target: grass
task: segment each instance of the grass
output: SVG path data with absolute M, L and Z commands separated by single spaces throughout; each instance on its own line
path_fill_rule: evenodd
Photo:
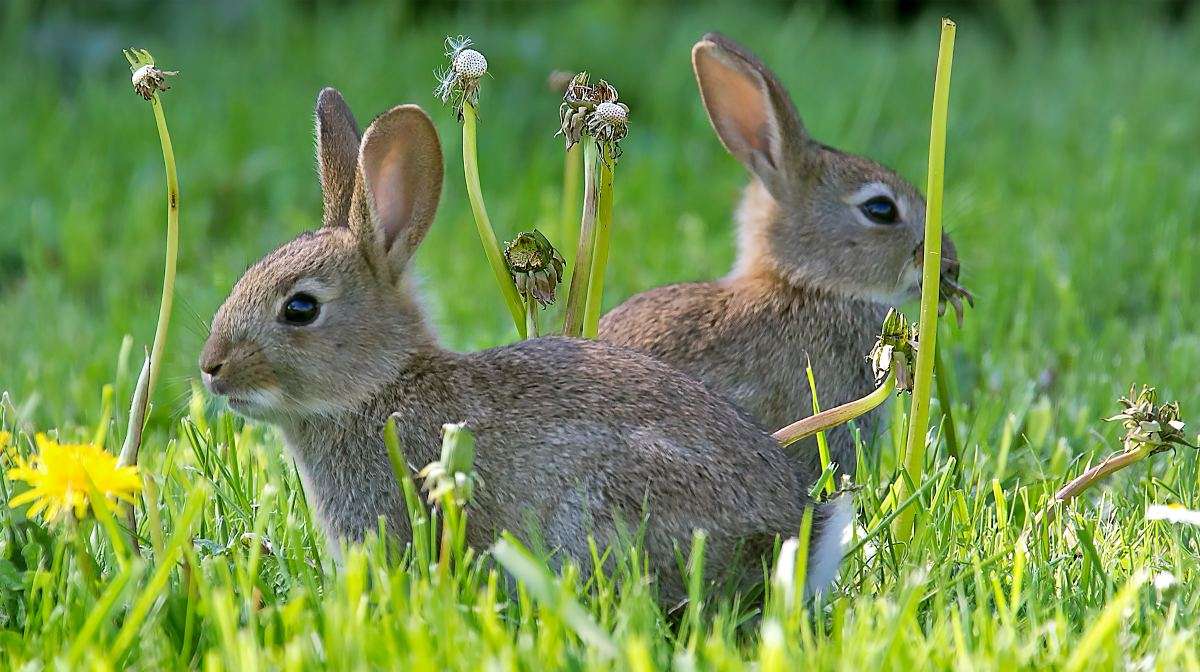
M 320 85 L 339 85 L 362 122 L 396 102 L 420 102 L 438 121 L 447 158 L 459 154 L 457 121 L 432 99 L 444 34 L 471 34 L 490 60 L 481 106 L 480 167 L 498 237 L 535 227 L 558 232 L 563 151 L 555 133 L 558 99 L 543 83 L 551 68 L 604 72 L 636 112 L 615 201 L 607 304 L 659 283 L 717 276 L 731 265 L 734 238 L 728 216 L 745 176 L 707 127 L 688 68 L 688 48 L 703 31 L 717 28 L 746 41 L 779 70 L 812 134 L 841 148 L 871 155 L 923 184 L 938 16 L 896 28 L 817 9 L 544 5 L 531 17 L 491 4 L 451 12 L 263 4 L 200 15 L 179 4 L 168 13 L 107 22 L 103 14 L 26 17 L 19 2 L 4 4 L 1 114 L 8 126 L 0 136 L 0 377 L 6 425 L 89 437 L 101 416 L 102 386 L 114 382 L 116 400 L 128 399 L 141 347 L 151 339 L 162 264 L 162 171 L 152 121 L 131 91 L 120 47 L 143 46 L 180 75 L 167 95 L 184 201 L 176 319 L 142 456 L 149 480 L 138 554 L 125 557 L 102 526 L 45 527 L 11 510 L 0 513 L 0 668 L 15 669 L 38 660 L 62 666 L 234 669 L 366 668 L 475 669 L 482 667 L 609 669 L 611 652 L 628 669 L 944 668 L 1200 669 L 1195 642 L 1200 610 L 1200 530 L 1143 518 L 1148 503 L 1177 503 L 1200 509 L 1200 459 L 1184 449 L 1121 473 L 1020 543 L 1024 522 L 1054 488 L 1119 446 L 1119 427 L 1101 422 L 1133 381 L 1151 383 L 1198 423 L 1200 265 L 1188 255 L 1198 244 L 1200 120 L 1190 102 L 1200 98 L 1193 62 L 1200 45 L 1200 15 L 1170 21 L 1154 7 L 1037 17 L 1016 12 L 959 15 L 943 216 L 964 260 L 964 280 L 981 298 L 962 328 L 942 332 L 963 455 L 960 475 L 947 468 L 945 445 L 930 450 L 925 480 L 912 499 L 919 525 L 908 544 L 893 539 L 879 501 L 896 473 L 905 424 L 902 405 L 862 460 L 859 520 L 875 534 L 855 544 L 836 589 L 816 603 L 787 605 L 786 590 L 770 588 L 764 617 L 718 588 L 693 585 L 698 601 L 681 616 L 660 613 L 633 551 L 618 548 L 614 572 L 583 584 L 575 570 L 522 587 L 476 563 L 442 575 L 377 543 L 350 550 L 336 572 L 277 435 L 191 400 L 195 361 L 208 318 L 247 263 L 319 220 L 320 199 L 313 170 L 311 108 Z M 433 317 L 446 341 L 461 349 L 487 347 L 512 337 L 509 315 L 490 289 L 456 160 L 448 160 L 443 208 L 417 260 Z M 124 419 L 118 409 L 107 444 L 116 449 Z M 122 371 L 117 359 L 126 333 L 135 343 Z M 582 628 L 577 603 L 601 633 Z

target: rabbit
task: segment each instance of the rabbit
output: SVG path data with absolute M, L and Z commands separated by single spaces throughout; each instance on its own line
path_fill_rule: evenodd
M 916 188 L 892 171 L 867 158 L 844 153 L 809 137 L 787 92 L 774 73 L 746 49 L 720 33 L 708 33 L 692 49 L 692 63 L 704 107 L 721 142 L 753 175 L 737 210 L 738 254 L 733 270 L 720 280 L 663 286 L 633 296 L 606 314 L 599 325 L 599 339 L 637 349 L 699 379 L 749 413 L 767 428 L 777 429 L 813 412 L 806 367 L 811 361 L 821 405 L 826 408 L 859 398 L 875 388 L 867 356 L 889 307 L 919 294 L 926 203 Z M 828 433 L 831 458 L 845 474 L 854 475 L 856 458 L 853 437 L 845 426 Z M 957 279 L 959 267 L 954 244 L 943 235 L 943 274 Z M 800 446 L 801 472 L 809 472 L 818 466 L 815 438 Z M 858 421 L 870 429 L 875 421 L 874 413 Z
M 675 600 L 684 594 L 674 553 L 685 550 L 695 528 L 708 531 L 706 561 L 714 576 L 761 572 L 760 556 L 747 565 L 745 552 L 768 553 L 776 537 L 797 534 L 806 508 L 814 510 L 808 590 L 815 592 L 834 578 L 853 517 L 849 494 L 823 504 L 812 501 L 778 444 L 746 415 L 695 380 L 643 354 L 608 343 L 559 337 L 541 338 L 471 354 L 454 353 L 438 346 L 405 272 L 435 216 L 443 181 L 442 149 L 433 123 L 420 107 L 400 104 L 375 119 L 361 136 L 349 109 L 336 89 L 324 89 L 316 104 L 318 174 L 324 197 L 323 226 L 283 245 L 247 269 L 217 312 L 198 362 L 204 386 L 242 416 L 278 427 L 328 540 L 359 540 L 383 519 L 400 541 L 412 539 L 406 509 L 381 434 L 387 418 L 395 417 L 399 440 L 415 466 L 438 459 L 442 424 L 463 421 L 476 436 L 478 485 L 468 508 L 467 543 L 483 549 L 503 530 L 545 543 L 556 555 L 590 566 L 589 535 L 605 545 L 643 524 L 644 546 L 664 597 Z

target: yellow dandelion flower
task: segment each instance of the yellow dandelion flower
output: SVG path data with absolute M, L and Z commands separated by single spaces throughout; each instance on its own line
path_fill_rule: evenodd
M 43 514 L 46 519 L 54 519 L 66 511 L 73 511 L 76 517 L 82 518 L 89 509 L 89 483 L 102 495 L 132 503 L 134 493 L 141 489 L 141 483 L 136 466 L 118 467 L 116 456 L 91 443 L 75 444 L 61 444 L 40 433 L 34 437 L 39 453 L 28 460 L 16 456 L 16 466 L 7 471 L 8 479 L 24 481 L 31 487 L 8 501 L 11 508 L 31 503 L 27 516 Z
M 0 431 L 0 448 L 7 447 L 11 440 L 11 433 L 6 431 Z

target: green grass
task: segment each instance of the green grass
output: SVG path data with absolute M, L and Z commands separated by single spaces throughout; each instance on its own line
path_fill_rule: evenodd
M 394 103 L 416 101 L 432 111 L 448 162 L 442 210 L 417 260 L 432 317 L 449 345 L 470 350 L 512 340 L 513 326 L 489 275 L 464 194 L 457 122 L 431 95 L 444 34 L 470 34 L 488 57 L 491 76 L 483 85 L 479 155 L 483 189 L 500 239 L 537 226 L 559 244 L 561 158 L 556 97 L 543 84 L 550 69 L 587 69 L 614 82 L 633 111 L 616 193 L 607 304 L 654 285 L 724 274 L 734 254 L 729 213 L 745 177 L 708 128 L 689 72 L 688 49 L 700 34 L 715 27 L 747 42 L 781 72 L 811 133 L 823 141 L 877 158 L 923 185 L 938 16 L 894 28 L 815 9 L 645 7 L 633 2 L 613 7 L 537 5 L 533 16 L 488 4 L 450 12 L 265 4 L 200 16 L 180 4 L 165 16 L 22 18 L 20 2 L 3 5 L 0 105 L 0 386 L 5 426 L 86 435 L 101 416 L 101 386 L 116 381 L 116 399 L 127 400 L 142 346 L 152 337 L 161 274 L 164 212 L 161 158 L 149 110 L 132 93 L 120 47 L 143 46 L 180 75 L 165 100 L 181 181 L 181 255 L 176 316 L 144 455 L 161 529 L 142 520 L 140 554 L 123 565 L 104 531 L 44 526 L 10 510 L 0 513 L 0 668 L 33 665 L 226 669 L 377 668 L 434 669 L 525 668 L 609 669 L 603 651 L 562 596 L 581 604 L 629 668 L 966 669 L 1049 667 L 1200 669 L 1200 534 L 1196 528 L 1143 520 L 1146 504 L 1175 502 L 1200 509 L 1200 459 L 1185 448 L 1112 478 L 1018 550 L 1017 540 L 1038 498 L 1119 445 L 1119 428 L 1101 422 L 1133 381 L 1152 383 L 1200 423 L 1200 310 L 1197 211 L 1200 206 L 1200 84 L 1193 61 L 1200 50 L 1200 14 L 1176 22 L 1129 6 L 1086 17 L 1077 7 L 1045 20 L 1018 12 L 959 15 L 943 215 L 964 260 L 964 280 L 980 296 L 964 327 L 942 332 L 965 455 L 961 479 L 942 471 L 946 448 L 932 450 L 912 543 L 894 543 L 886 526 L 848 557 L 838 587 L 818 603 L 787 605 L 782 589 L 767 596 L 765 617 L 716 588 L 694 587 L 704 603 L 664 617 L 628 548 L 614 574 L 583 585 L 571 569 L 559 584 L 527 590 L 478 565 L 441 575 L 375 544 L 353 551 L 336 571 L 274 433 L 188 401 L 205 322 L 246 265 L 320 219 L 312 152 L 312 104 L 321 85 L 338 85 L 363 122 Z M 897 415 L 861 470 L 860 521 L 873 520 L 896 466 L 905 420 Z M 124 374 L 116 361 L 126 333 L 135 345 Z M 1171 572 L 1172 588 L 1132 581 Z M 118 447 L 124 419 L 119 412 L 107 442 Z

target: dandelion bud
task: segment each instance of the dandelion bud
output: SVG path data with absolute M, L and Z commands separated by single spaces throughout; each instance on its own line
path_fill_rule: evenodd
M 896 387 L 902 391 L 912 391 L 911 370 L 917 347 L 917 328 L 915 324 L 911 326 L 903 314 L 891 308 L 886 316 L 879 336 L 869 357 L 877 386 L 881 384 L 890 372 L 895 374 Z
M 485 57 L 479 52 L 473 49 L 463 49 L 453 58 L 452 65 L 453 70 L 461 77 L 466 78 L 477 79 L 483 76 L 487 71 L 487 62 Z
M 448 423 L 443 425 L 443 440 L 440 459 L 431 463 L 419 472 L 418 476 L 424 479 L 423 487 L 428 493 L 428 501 L 435 503 L 448 494 L 452 494 L 460 505 L 465 504 L 471 497 L 475 483 L 478 479 L 474 472 L 475 446 L 475 439 L 473 434 L 464 423 Z
M 522 232 L 505 246 L 504 255 L 507 265 L 519 292 L 525 296 L 531 296 L 543 306 L 555 303 L 557 286 L 561 281 L 564 273 L 565 261 L 561 255 L 543 235 L 536 229 L 530 232 Z

